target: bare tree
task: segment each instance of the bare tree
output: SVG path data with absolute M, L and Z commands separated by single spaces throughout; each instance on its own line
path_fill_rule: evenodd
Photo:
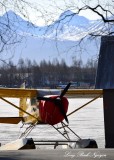
M 55 5 L 56 11 L 61 12 L 65 11 L 64 14 L 61 14 L 58 20 L 54 21 L 53 19 L 53 23 L 50 25 L 48 27 L 47 34 L 50 30 L 54 33 L 51 35 L 55 35 L 55 40 L 60 40 L 62 36 L 62 38 L 65 38 L 69 37 L 72 39 L 70 40 L 75 40 L 75 44 L 74 44 L 65 50 L 64 52 L 68 52 L 70 50 L 76 54 L 76 53 L 80 52 L 80 54 L 83 53 L 84 50 L 91 49 L 87 43 L 86 44 L 88 37 L 90 40 L 91 41 L 87 41 L 91 43 L 92 40 L 96 41 L 96 42 L 93 43 L 96 44 L 96 49 L 97 47 L 96 54 L 98 54 L 100 39 L 97 44 L 97 41 L 101 36 L 108 35 L 110 35 L 109 36 L 114 34 L 114 26 L 113 28 L 114 22 L 114 1 L 110 0 L 109 1 L 107 0 L 103 1 L 99 0 L 95 1 L 91 0 L 83 0 L 76 2 L 78 1 L 70 1 L 64 0 L 63 2 L 63 6 L 58 6 L 57 1 Z M 91 23 L 85 26 L 84 24 L 82 25 L 81 23 L 80 28 L 81 28 L 80 31 L 75 29 L 77 28 L 72 26 L 74 24 L 70 25 L 71 20 L 78 20 L 75 18 L 77 15 L 81 15 L 82 12 L 86 14 L 87 13 L 97 15 L 98 18 L 99 19 L 93 22 L 95 23 Z M 56 45 L 58 52 L 59 50 L 59 48 L 58 41 L 56 41 Z M 61 34 L 65 31 L 64 34 Z M 50 16 L 51 14 L 51 10 L 50 12 Z M 51 1 L 54 2 L 53 0 Z M 83 29 L 84 27 L 84 31 Z
M 3 14 L 5 15 L 0 17 L 0 50 L 1 54 L 4 49 L 9 50 L 10 46 L 15 46 L 17 43 L 22 41 L 22 38 L 26 36 L 24 31 L 20 33 L 20 29 L 21 25 L 18 25 L 21 23 L 19 19 L 14 15 L 13 14 L 13 18 L 9 17 L 9 9 L 11 9 L 16 13 L 23 17 L 25 19 L 32 23 L 28 23 L 28 28 L 32 27 L 36 28 L 37 26 L 32 24 L 42 19 L 44 21 L 44 25 L 48 26 L 44 32 L 45 36 L 44 37 L 48 37 L 53 38 L 54 35 L 56 42 L 56 47 L 59 53 L 58 40 L 60 40 L 61 39 L 63 31 L 67 29 L 67 34 L 64 35 L 64 39 L 68 37 L 71 37 L 75 39 L 76 43 L 72 46 L 68 48 L 67 47 L 67 52 L 73 48 L 76 50 L 72 52 L 78 52 L 78 51 L 82 52 L 84 44 L 84 43 L 83 39 L 89 36 L 89 38 L 91 37 L 95 37 L 105 35 L 113 35 L 114 31 L 113 29 L 114 17 L 113 19 L 114 13 L 114 6 L 113 8 L 114 1 L 112 0 L 107 0 L 103 1 L 99 0 L 93 1 L 95 0 L 84 0 L 76 1 L 72 0 L 70 1 L 66 0 L 60 1 L 51 0 L 46 3 L 47 2 L 38 1 L 33 3 L 32 4 L 30 0 L 1 0 L 0 4 L 1 14 L 5 13 Z M 73 18 L 77 15 L 88 12 L 89 10 L 90 12 L 88 13 L 93 13 L 97 15 L 100 19 L 98 20 L 94 23 L 87 25 L 88 26 L 80 25 L 82 30 L 84 26 L 84 30 L 78 31 L 73 27 L 73 24 L 70 28 L 70 23 Z M 36 14 L 36 18 L 33 23 L 31 18 L 30 18 L 32 13 Z M 64 12 L 64 15 L 60 13 Z M 66 50 L 65 50 L 61 52 L 66 52 Z M 58 18 L 59 17 L 59 20 L 55 20 Z M 79 40 L 77 38 L 80 36 Z M 73 12 L 68 12 L 68 11 L 72 11 Z M 59 14 L 61 14 L 60 17 L 59 16 Z M 13 22 L 18 22 L 16 23 Z
M 14 39 L 16 39 L 15 34 L 12 34 L 16 32 L 16 30 L 14 30 L 12 19 L 11 20 L 7 13 L 9 9 L 9 8 L 23 17 L 27 20 L 31 21 L 30 17 L 32 12 L 36 15 L 36 20 L 38 20 L 33 22 L 36 23 L 42 18 L 43 21 L 44 19 L 44 25 L 48 25 L 48 29 L 45 31 L 49 32 L 50 29 L 55 31 L 55 35 L 58 35 L 58 32 L 64 28 L 66 24 L 68 25 L 75 15 L 77 15 L 81 13 L 81 12 L 92 11 L 89 13 L 93 14 L 93 13 L 97 15 L 100 19 L 101 20 L 97 23 L 101 23 L 102 27 L 100 29 L 95 27 L 94 24 L 88 28 L 88 30 L 87 34 L 92 35 L 114 34 L 111 28 L 114 22 L 113 16 L 114 14 L 113 0 L 107 0 L 103 1 L 99 0 L 93 1 L 95 0 L 82 0 L 78 1 L 78 2 L 73 0 L 69 1 L 67 0 L 63 0 L 61 3 L 54 0 L 51 0 L 46 3 L 40 1 L 38 2 L 31 3 L 31 1 L 29 0 L 2 0 L 0 3 L 0 7 L 2 10 L 2 12 L 6 12 L 5 22 L 0 21 L 1 28 L 3 27 L 1 34 L 1 41 L 6 44 L 8 44 L 9 40 L 11 39 L 13 35 L 13 41 L 11 42 L 15 42 Z M 54 18 L 60 15 L 59 14 L 63 12 L 68 10 L 70 11 L 71 10 L 73 12 L 67 12 L 67 14 L 61 14 L 61 15 L 58 21 Z M 3 33 L 6 33 L 6 36 L 2 37 Z M 9 37 L 7 39 L 3 38 L 5 37 Z M 15 16 L 13 20 L 16 20 Z M 104 27 L 104 24 L 108 24 L 106 25 Z M 97 24 L 95 25 L 99 25 L 101 24 Z M 11 34 L 9 34 L 10 30 Z M 19 22 L 18 18 L 17 21 Z
M 32 4 L 28 2 L 25 0 L 1 0 L 0 3 L 0 14 L 3 16 L 0 16 L 0 51 L 1 55 L 3 51 L 4 50 L 8 51 L 11 47 L 12 45 L 14 49 L 18 43 L 22 42 L 23 37 L 25 37 L 24 34 L 25 29 L 27 30 L 27 29 L 31 27 L 28 25 L 24 27 L 26 28 L 23 30 L 23 34 L 21 31 L 22 23 L 24 23 L 20 17 L 16 15 L 17 14 L 21 16 L 27 21 L 30 21 L 29 16 L 28 9 L 26 8 L 32 8 Z M 28 24 L 32 25 L 33 24 L 28 22 Z M 14 12 L 14 13 L 12 12 L 13 10 Z M 13 56 L 13 55 L 14 54 L 10 55 Z M 16 14 L 14 14 L 15 12 Z

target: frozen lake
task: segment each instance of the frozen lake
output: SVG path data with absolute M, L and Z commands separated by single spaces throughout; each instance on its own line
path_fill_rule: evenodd
M 82 109 L 80 110 L 68 117 L 69 121 L 69 126 L 82 138 L 91 138 L 96 140 L 99 148 L 104 148 L 105 144 L 104 139 L 104 128 L 103 109 L 103 105 L 102 98 L 100 98 L 86 106 Z M 13 140 L 16 140 L 25 129 L 28 126 L 26 125 L 22 128 L 21 129 L 22 123 L 17 124 L 19 125 L 4 124 L 0 124 L 1 125 L 0 130 L 0 141 L 3 145 L 4 144 Z M 36 126 L 32 132 L 30 133 L 28 137 L 32 137 L 34 139 L 48 139 L 52 140 L 55 139 L 63 139 L 63 137 L 52 127 L 48 125 L 39 125 L 41 126 Z M 13 117 L 18 116 L 18 110 L 6 103 L 1 100 L 0 105 L 0 117 L 15 116 Z M 82 105 L 90 100 L 89 98 L 87 99 L 79 99 L 70 98 L 69 101 L 69 108 L 68 113 L 69 113 Z M 10 99 L 10 101 L 17 105 L 19 105 L 19 99 L 13 98 L 14 99 Z M 73 135 L 71 135 L 71 138 L 74 139 Z

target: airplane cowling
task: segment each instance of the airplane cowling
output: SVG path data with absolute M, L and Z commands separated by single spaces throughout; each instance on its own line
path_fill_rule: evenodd
M 64 119 L 64 117 L 61 112 L 59 107 L 61 106 L 56 105 L 54 102 L 41 100 L 40 102 L 39 100 L 39 111 L 40 117 L 43 123 L 48 123 L 46 124 L 54 125 L 58 123 L 63 121 Z M 63 108 L 65 112 L 66 113 L 67 113 L 68 107 L 68 101 L 66 97 L 62 97 L 61 99 Z M 51 96 L 49 98 L 55 99 L 60 96 Z

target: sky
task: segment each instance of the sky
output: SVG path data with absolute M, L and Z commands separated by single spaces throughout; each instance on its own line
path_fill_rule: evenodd
M 72 10 L 74 13 L 76 10 L 76 6 L 79 5 L 77 6 L 82 6 L 82 5 L 79 0 L 77 3 L 72 0 L 56 0 L 58 1 L 54 0 L 40 0 L 37 2 L 34 0 L 30 0 L 31 3 L 35 4 L 35 7 L 36 5 L 43 14 L 44 12 L 44 15 L 43 15 L 48 22 L 50 21 L 50 22 L 54 20 L 58 19 L 58 18 L 62 12 L 63 13 L 66 10 Z M 97 14 L 93 13 L 90 11 L 84 11 L 79 14 L 79 15 L 84 16 L 89 19 L 94 20 L 99 18 L 99 16 Z M 30 17 L 32 20 L 33 18 L 35 22 L 36 21 L 35 18 L 37 17 L 38 13 L 34 14 L 34 11 L 30 13 Z M 45 24 L 46 20 L 45 22 L 43 19 L 38 17 L 38 19 L 37 24 L 40 25 Z M 46 13 L 47 11 L 47 15 Z
M 44 15 L 45 19 L 49 22 L 50 21 L 52 21 L 58 18 L 60 14 L 64 12 L 66 10 L 70 10 L 74 12 L 78 11 L 77 10 L 77 7 L 81 7 L 86 5 L 84 4 L 87 4 L 91 6 L 92 7 L 97 6 L 95 5 L 101 4 L 105 9 L 109 9 L 109 7 L 112 11 L 112 6 L 114 6 L 114 2 L 111 0 L 37 0 L 39 1 L 33 0 L 26 0 L 32 3 L 33 5 L 34 3 L 36 7 L 37 6 L 42 13 L 45 13 Z M 87 10 L 85 11 L 81 11 L 79 15 L 84 16 L 89 19 L 91 20 L 95 20 L 100 18 L 97 14 L 92 12 L 93 11 Z M 39 18 L 39 23 L 38 21 L 36 22 L 40 24 L 38 25 L 45 23 L 43 19 L 41 18 Z M 35 19 L 35 15 L 33 11 L 31 14 L 30 12 L 31 19 Z M 99 11 L 101 11 L 100 8 Z M 46 13 L 47 12 L 47 15 Z
M 74 12 L 78 11 L 77 10 L 77 7 L 81 7 L 86 4 L 88 4 L 93 7 L 97 5 L 98 4 L 100 4 L 107 9 L 113 10 L 112 9 L 112 8 L 114 9 L 112 6 L 114 6 L 114 4 L 113 0 L 25 0 L 29 3 L 32 3 L 29 5 L 33 7 L 27 7 L 30 6 L 24 3 L 20 3 L 21 0 L 8 0 L 8 3 L 7 0 L 4 1 L 5 0 L 1 0 L 2 3 L 5 3 L 6 2 L 5 7 L 6 5 L 7 10 L 11 10 L 15 11 L 19 14 L 21 13 L 26 15 L 27 19 L 29 14 L 29 20 L 36 24 L 40 26 L 49 24 L 51 23 L 59 17 L 61 13 L 62 13 L 66 10 L 70 10 Z M 78 15 L 84 16 L 87 18 L 91 20 L 99 19 L 99 16 L 96 14 L 88 10 L 84 11 L 83 11 Z M 6 11 L 1 8 L 4 8 L 0 6 L 1 15 L 4 11 Z
M 39 26 L 47 25 L 48 24 L 52 22 L 57 19 L 60 15 L 62 13 L 67 10 L 72 10 L 70 11 L 76 12 L 76 8 L 79 7 L 83 7 L 81 6 L 85 5 L 85 1 L 88 1 L 88 5 L 89 5 L 93 7 L 97 5 L 99 1 L 99 2 L 105 9 L 109 9 L 112 11 L 114 5 L 112 5 L 114 2 L 112 2 L 112 0 L 23 0 L 31 3 L 29 8 L 28 6 L 30 5 L 23 3 L 19 3 L 23 1 L 19 0 L 0 0 L 0 7 L 1 15 L 6 11 L 11 10 L 15 11 L 18 14 L 23 15 L 27 18 L 33 23 Z M 98 15 L 95 14 L 95 13 L 88 11 L 84 11 L 80 13 L 81 16 L 85 16 L 87 18 L 92 20 L 99 19 Z M 1 3 L 4 3 L 5 7 L 6 10 L 5 11 L 2 5 L 1 7 Z M 81 2 L 83 1 L 83 3 Z

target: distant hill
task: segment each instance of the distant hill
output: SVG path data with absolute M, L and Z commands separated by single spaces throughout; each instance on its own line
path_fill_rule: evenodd
M 76 56 L 77 59 L 83 58 L 81 59 L 85 62 L 86 62 L 88 58 L 95 58 L 96 54 L 98 55 L 100 40 L 97 41 L 86 38 L 81 44 L 79 43 L 81 38 L 87 36 L 90 31 L 98 29 L 99 26 L 100 30 L 102 25 L 101 25 L 100 21 L 92 21 L 82 16 L 77 15 L 72 12 L 73 11 L 68 10 L 68 11 L 63 12 L 60 16 L 55 22 L 48 26 L 40 27 L 35 25 L 30 22 L 25 20 L 18 15 L 16 14 L 12 11 L 10 11 L 6 13 L 2 16 L 0 18 L 0 22 L 7 24 L 7 23 L 10 25 L 11 29 L 17 33 L 17 38 L 19 37 L 18 36 L 22 38 L 21 43 L 15 44 L 10 45 L 10 49 L 4 50 L 2 54 L 1 53 L 1 58 L 6 60 L 7 59 L 11 58 L 16 64 L 20 57 L 21 58 L 35 60 L 39 62 L 44 59 L 48 61 L 49 60 L 54 60 L 52 59 L 56 58 L 59 60 L 63 59 L 70 65 L 72 62 L 72 58 Z M 9 18 L 9 22 L 7 21 Z

